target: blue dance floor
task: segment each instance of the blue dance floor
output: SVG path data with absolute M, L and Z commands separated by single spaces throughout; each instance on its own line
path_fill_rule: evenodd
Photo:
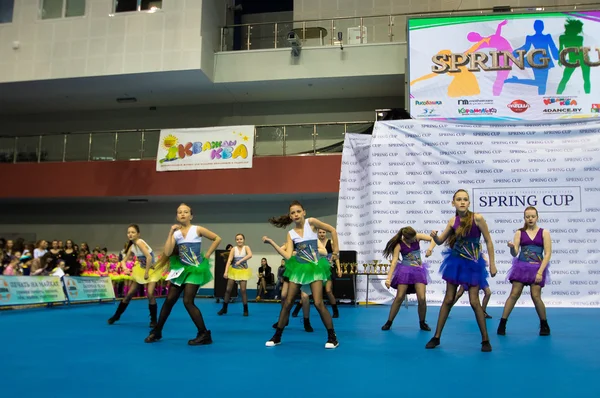
M 272 328 L 280 308 L 279 304 L 250 303 L 250 317 L 242 317 L 241 303 L 230 304 L 227 316 L 217 316 L 220 305 L 209 299 L 198 299 L 198 303 L 215 342 L 209 346 L 187 346 L 187 340 L 196 336 L 196 331 L 181 302 L 176 305 L 158 343 L 146 344 L 143 340 L 149 333 L 147 300 L 134 301 L 118 323 L 109 327 L 106 322 L 116 308 L 115 303 L 0 312 L 1 370 L 1 390 L 4 397 L 123 397 L 128 396 L 169 397 L 215 397 L 224 395 L 262 397 L 354 397 L 387 396 L 482 397 L 486 398 L 596 396 L 598 389 L 596 378 L 600 371 L 600 309 L 548 309 L 548 318 L 553 334 L 547 338 L 538 336 L 539 323 L 534 308 L 517 308 L 509 319 L 506 337 L 495 334 L 502 308 L 490 308 L 488 312 L 495 318 L 488 321 L 493 353 L 480 353 L 480 336 L 470 307 L 453 308 L 438 349 L 430 350 L 423 348 L 434 332 L 419 331 L 416 307 L 402 308 L 391 330 L 386 332 L 379 330 L 387 319 L 388 306 L 340 306 L 340 318 L 334 320 L 340 344 L 336 350 L 325 350 L 326 332 L 315 309 L 311 307 L 311 321 L 315 331 L 309 334 L 303 330 L 301 317 L 291 319 L 280 346 L 268 348 L 264 345 L 274 332 Z M 430 306 L 427 321 L 434 329 L 439 308 Z

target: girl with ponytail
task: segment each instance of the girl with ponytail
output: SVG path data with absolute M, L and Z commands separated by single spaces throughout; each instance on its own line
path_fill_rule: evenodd
M 285 249 L 283 249 L 271 239 L 265 236 L 263 242 L 270 244 L 279 254 L 287 260 L 284 276 L 289 278 L 289 283 L 287 296 L 281 310 L 275 334 L 265 345 L 269 347 L 280 344 L 283 330 L 289 317 L 289 313 L 300 287 L 309 286 L 313 296 L 314 303 L 328 332 L 328 339 L 325 345 L 326 349 L 335 349 L 339 344 L 334 329 L 331 315 L 326 308 L 323 301 L 323 286 L 330 276 L 330 264 L 326 256 L 319 255 L 319 250 L 317 230 L 322 229 L 331 233 L 333 250 L 332 257 L 333 262 L 337 259 L 339 254 L 337 231 L 330 225 L 322 222 L 315 218 L 306 218 L 306 212 L 303 207 L 297 200 L 289 205 L 289 214 L 269 219 L 270 223 L 280 228 L 293 224 L 293 228 L 288 231 Z
M 469 293 L 469 300 L 477 321 L 482 336 L 481 351 L 489 353 L 492 349 L 490 344 L 485 321 L 485 313 L 480 304 L 478 291 L 488 286 L 487 277 L 486 262 L 482 254 L 480 241 L 482 234 L 485 240 L 489 258 L 489 264 L 491 276 L 495 276 L 497 272 L 495 264 L 494 246 L 485 219 L 479 214 L 469 211 L 470 202 L 468 193 L 460 188 L 453 196 L 452 204 L 456 211 L 455 216 L 451 218 L 442 234 L 438 236 L 437 231 L 432 231 L 431 236 L 438 246 L 446 242 L 449 247 L 441 254 L 444 258 L 440 267 L 440 272 L 446 283 L 446 294 L 440 310 L 435 335 L 427 344 L 425 348 L 432 349 L 439 345 L 442 331 L 454 302 L 458 286 L 462 285 Z
M 407 294 L 416 293 L 418 301 L 418 309 L 420 329 L 426 331 L 431 330 L 426 321 L 426 286 L 429 280 L 429 265 L 421 261 L 420 241 L 428 241 L 430 244 L 424 256 L 430 257 L 435 246 L 432 236 L 418 233 L 411 227 L 403 227 L 387 244 L 383 253 L 384 257 L 391 260 L 391 266 L 385 284 L 387 288 L 392 287 L 398 291 L 391 307 L 388 320 L 381 330 L 389 330 Z M 402 260 L 398 260 L 401 254 Z

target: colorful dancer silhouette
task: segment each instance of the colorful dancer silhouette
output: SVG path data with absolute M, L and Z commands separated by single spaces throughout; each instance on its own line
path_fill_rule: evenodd
M 472 96 L 480 94 L 480 89 L 478 81 L 473 72 L 468 71 L 466 66 L 458 66 L 459 72 L 447 72 L 453 78 L 447 89 L 447 97 L 456 98 Z M 411 81 L 411 86 L 421 81 L 440 76 L 440 74 L 435 73 L 431 73 Z M 442 50 L 437 53 L 439 55 L 449 55 L 453 53 L 449 50 Z
M 546 88 L 549 70 L 555 66 L 553 60 L 558 60 L 559 56 L 559 51 L 550 34 L 543 34 L 544 24 L 542 20 L 535 20 L 533 27 L 536 33 L 526 37 L 526 41 L 524 45 L 513 52 L 517 57 L 517 51 L 522 50 L 528 51 L 533 46 L 534 49 L 541 49 L 546 51 L 546 56 L 549 55 L 547 67 L 542 69 L 532 67 L 526 59 L 525 66 L 533 69 L 534 79 L 520 79 L 514 76 L 506 80 L 505 83 L 521 84 L 535 86 L 538 88 L 538 94 L 543 96 L 546 92 Z M 534 64 L 541 64 L 541 59 L 544 55 L 536 54 L 534 60 Z
M 498 25 L 495 34 L 483 38 L 478 32 L 469 32 L 466 39 L 477 44 L 474 45 L 465 52 L 467 54 L 472 53 L 480 49 L 487 48 L 492 48 L 498 51 L 505 51 L 512 52 L 513 50 L 511 45 L 508 40 L 504 38 L 501 34 L 502 27 L 508 23 L 506 19 Z M 510 70 L 499 70 L 497 73 L 493 88 L 493 96 L 501 96 L 504 83 L 510 72 Z M 499 66 L 504 66 L 505 62 L 504 58 L 500 58 Z M 509 65 L 511 65 L 513 61 L 509 61 Z
M 582 72 L 584 83 L 584 90 L 586 94 L 590 94 L 591 89 L 590 74 L 590 66 L 584 64 L 583 55 L 581 49 L 583 45 L 583 36 L 579 35 L 582 33 L 583 25 L 583 21 L 568 19 L 565 24 L 565 33 L 559 37 L 559 49 L 561 52 L 564 48 L 571 47 L 575 47 L 581 50 L 577 53 L 571 52 L 568 53 L 568 61 L 571 63 L 579 63 Z M 562 94 L 564 91 L 569 80 L 577 68 L 566 66 L 563 72 L 563 76 L 557 88 L 557 94 Z

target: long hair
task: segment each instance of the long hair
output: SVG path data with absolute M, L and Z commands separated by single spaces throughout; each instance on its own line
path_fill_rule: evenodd
M 525 213 L 529 210 L 531 210 L 535 211 L 537 219 L 538 218 L 539 218 L 538 210 L 534 206 L 530 206 L 525 209 L 523 214 L 524 214 L 525 217 Z M 525 220 L 523 227 L 519 230 L 525 232 L 527 228 L 527 223 Z
M 127 229 L 132 228 L 134 228 L 138 234 L 140 233 L 140 229 L 138 225 L 136 224 L 130 224 Z M 133 244 L 133 241 L 129 240 L 125 248 L 125 254 L 127 254 L 127 253 Z
M 402 227 L 398 232 L 393 238 L 389 240 L 383 252 L 384 258 L 392 258 L 395 247 L 401 243 L 402 237 L 406 239 L 411 239 L 415 237 L 417 233 L 412 227 Z
M 273 217 L 268 220 L 271 224 L 278 228 L 284 228 L 291 224 L 292 224 L 293 221 L 290 216 L 290 215 L 288 210 L 288 213 L 277 217 Z M 295 200 L 290 203 L 289 208 L 289 209 L 294 206 L 300 206 L 304 211 L 304 208 L 302 204 L 298 201 Z
M 474 220 L 474 215 L 468 208 L 464 217 L 460 218 L 460 224 L 457 230 L 455 231 L 452 229 L 447 241 L 447 246 L 454 247 L 456 240 L 460 237 L 465 237 L 471 230 Z M 453 198 L 453 202 L 458 193 L 462 192 L 466 193 L 469 198 L 469 195 L 467 191 L 463 189 L 459 189 L 454 193 Z M 456 211 L 455 216 L 459 217 L 458 211 Z
M 177 245 L 176 244 L 171 255 L 169 256 L 168 256 L 163 252 L 161 256 L 158 261 L 154 264 L 154 269 L 159 270 L 165 267 L 169 262 L 171 257 L 179 257 L 179 250 Z

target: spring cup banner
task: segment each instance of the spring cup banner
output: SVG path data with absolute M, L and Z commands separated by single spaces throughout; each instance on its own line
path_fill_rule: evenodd
M 472 211 L 482 214 L 488 225 L 494 245 L 498 274 L 489 280 L 493 294 L 489 306 L 503 306 L 512 286 L 505 278 L 513 261 L 507 242 L 512 241 L 516 230 L 524 226 L 523 211 L 528 206 L 535 206 L 539 212 L 539 226 L 550 231 L 553 243 L 550 271 L 551 280 L 543 290 L 544 303 L 552 307 L 600 307 L 600 120 L 539 123 L 466 124 L 412 120 L 399 120 L 387 122 L 377 122 L 372 136 L 346 134 L 343 151 L 337 224 L 341 250 L 357 250 L 358 270 L 362 270 L 362 264 L 376 260 L 386 263 L 381 255 L 386 243 L 404 226 L 411 226 L 421 233 L 442 232 L 455 211 L 451 204 L 453 193 L 460 188 L 469 191 Z M 444 247 L 436 247 L 432 256 L 426 259 L 424 254 L 430 242 L 421 242 L 422 259 L 429 263 L 432 282 L 427 287 L 427 302 L 440 305 L 445 293 L 445 283 L 438 272 Z M 384 287 L 385 275 L 369 277 L 369 302 L 390 303 L 397 291 Z M 366 297 L 366 276 L 357 276 L 357 300 L 364 302 Z M 518 306 L 533 306 L 526 287 L 518 302 Z M 459 303 L 469 304 L 466 294 Z M 408 300 L 416 301 L 416 296 L 411 295 Z M 482 238 L 482 251 L 487 251 Z
M 67 292 L 68 298 L 70 302 L 83 301 L 89 301 L 115 299 L 114 289 L 110 278 L 106 277 L 76 277 L 64 276 L 64 284 Z
M 541 120 L 600 116 L 600 10 L 560 13 L 514 14 L 409 19 L 408 26 L 410 98 L 410 112 L 413 118 L 458 119 Z
M 62 302 L 66 301 L 62 283 L 59 277 L 41 276 L 0 276 L 0 306 L 8 306 Z
M 254 144 L 254 126 L 228 126 L 224 127 L 196 128 L 161 130 L 157 155 L 156 171 L 164 171 L 197 170 L 218 169 L 252 168 L 252 164 Z

